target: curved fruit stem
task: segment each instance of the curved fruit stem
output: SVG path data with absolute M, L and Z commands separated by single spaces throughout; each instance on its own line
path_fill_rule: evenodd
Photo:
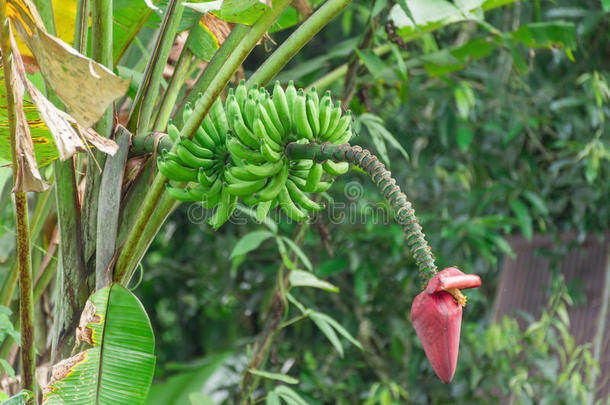
M 384 197 L 393 208 L 396 220 L 403 228 L 410 251 L 416 261 L 423 286 L 437 271 L 433 255 L 411 204 L 383 163 L 369 151 L 358 146 L 353 146 L 349 144 L 335 145 L 329 143 L 321 144 L 307 144 L 289 143 L 284 151 L 289 159 L 310 159 L 320 162 L 331 160 L 338 162 L 349 162 L 364 170 L 370 177 Z

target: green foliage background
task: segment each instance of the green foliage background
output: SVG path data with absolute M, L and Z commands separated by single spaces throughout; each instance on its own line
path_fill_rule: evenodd
M 490 317 L 501 256 L 512 253 L 504 237 L 575 230 L 582 235 L 606 230 L 609 222 L 608 115 L 607 56 L 610 49 L 607 6 L 595 1 L 519 2 L 485 13 L 485 23 L 470 21 L 453 24 L 408 43 L 405 51 L 390 43 L 383 28 L 391 3 L 384 1 L 355 1 L 290 63 L 278 79 L 292 79 L 305 88 L 346 60 L 359 58 L 364 63 L 355 76 L 354 96 L 349 106 L 355 113 L 356 142 L 383 157 L 415 206 L 441 269 L 456 264 L 465 272 L 481 274 L 484 287 L 471 292 L 464 319 L 460 359 L 454 383 L 446 386 L 433 375 L 409 321 L 410 303 L 419 290 L 415 264 L 409 256 L 399 227 L 388 220 L 387 208 L 361 173 L 352 171 L 339 180 L 328 197 L 335 201 L 335 210 L 321 213 L 322 232 L 317 224 L 306 230 L 302 249 L 313 264 L 313 273 L 341 288 L 338 294 L 307 288 L 296 288 L 291 293 L 309 308 L 331 315 L 363 344 L 363 352 L 344 339 L 345 353 L 342 358 L 312 321 L 305 319 L 283 329 L 276 337 L 265 370 L 285 373 L 301 381 L 292 387 L 310 404 L 495 403 L 502 397 L 512 403 L 582 403 L 589 389 L 586 371 L 594 369 L 589 351 L 572 347 L 560 314 L 573 301 L 559 277 L 549 289 L 549 303 L 542 319 L 525 331 L 509 318 L 492 326 Z M 144 262 L 144 278 L 136 291 L 144 303 L 156 330 L 158 362 L 157 381 L 148 402 L 161 403 L 161 392 L 171 392 L 175 402 L 202 388 L 219 403 L 232 403 L 254 341 L 262 326 L 281 259 L 272 238 L 245 256 L 230 257 L 231 250 L 244 234 L 264 228 L 242 215 L 216 232 L 210 231 L 196 206 L 182 205 L 159 234 Z M 562 44 L 525 48 L 532 43 L 531 31 L 519 27 L 539 21 L 573 25 Z M 556 350 L 567 350 L 576 366 L 562 378 Z M 262 46 L 246 61 L 246 75 L 260 65 L 266 54 Z M 291 237 L 296 227 L 278 215 L 279 235 Z M 363 185 L 358 201 L 346 195 L 354 180 Z M 266 378 L 259 387 L 261 398 L 277 384 Z M 335 80 L 330 87 L 337 98 L 342 94 L 344 80 Z M 369 32 L 371 43 L 353 54 L 354 47 Z M 389 44 L 391 52 L 377 56 L 370 50 Z M 337 212 L 350 218 L 335 224 L 331 219 Z M 273 34 L 281 41 L 289 32 Z M 323 249 L 327 231 L 329 249 Z M 291 306 L 291 317 L 300 313 Z

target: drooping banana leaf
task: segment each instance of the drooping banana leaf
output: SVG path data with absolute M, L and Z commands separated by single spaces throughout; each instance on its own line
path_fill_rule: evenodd
M 26 99 L 24 102 L 24 110 L 29 125 L 38 167 L 43 167 L 59 157 L 58 152 L 52 136 L 46 124 L 42 121 L 36 108 L 33 103 Z M 12 160 L 9 133 L 7 109 L 7 104 L 6 89 L 4 81 L 4 74 L 0 68 L 0 159 L 9 162 Z
M 51 381 L 43 391 L 44 395 L 43 404 L 48 405 L 137 405 L 145 402 L 152 379 L 155 364 L 154 347 L 154 337 L 151 325 L 143 306 L 132 293 L 120 285 L 115 283 L 93 294 L 87 302 L 77 330 L 77 340 L 91 344 L 93 347 L 57 364 L 53 368 Z

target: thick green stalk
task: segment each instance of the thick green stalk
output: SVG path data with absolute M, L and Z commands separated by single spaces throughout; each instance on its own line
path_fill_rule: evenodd
M 91 0 L 91 58 L 110 69 L 113 65 L 112 52 L 113 37 L 112 28 L 112 22 L 113 0 Z M 101 173 L 94 161 L 89 159 L 86 172 L 86 186 L 83 201 L 87 202 L 83 206 L 83 225 L 84 257 L 87 262 L 96 249 L 98 204 L 101 178 Z M 96 131 L 101 135 L 107 138 L 111 137 L 113 126 L 113 107 L 109 107 L 95 126 Z M 99 165 L 103 169 L 107 155 L 95 150 L 94 155 Z M 82 47 L 86 45 L 80 43 L 80 38 L 75 38 L 75 43 Z M 82 22 L 87 21 L 83 18 Z
M 33 302 L 32 281 L 30 232 L 28 216 L 27 192 L 19 190 L 14 190 L 14 210 L 16 221 L 17 245 L 17 258 L 19 277 L 19 312 L 21 324 L 21 388 L 36 392 L 35 373 L 34 332 L 34 323 Z M 14 186 L 16 186 L 20 169 L 17 157 L 17 107 L 12 86 L 13 81 L 12 72 L 13 56 L 11 50 L 9 36 L 10 27 L 5 13 L 6 7 L 5 1 L 0 1 L 0 22 L 2 26 L 0 33 L 0 45 L 1 49 L 7 100 L 6 109 L 7 113 L 12 160 L 13 178 Z
M 306 144 L 288 143 L 285 152 L 288 159 L 311 159 L 318 162 L 330 160 L 337 162 L 349 162 L 364 170 L 370 177 L 394 211 L 396 220 L 403 228 L 409 249 L 417 264 L 423 285 L 438 271 L 434 261 L 434 257 L 422 231 L 421 227 L 410 202 L 400 188 L 391 174 L 379 160 L 367 150 L 360 147 L 347 144 L 340 145 L 324 144 Z
M 191 73 L 192 60 L 194 55 L 190 50 L 189 44 L 192 39 L 192 34 L 195 30 L 191 30 L 179 58 L 164 95 L 153 127 L 153 131 L 164 131 L 167 127 L 171 114 L 173 110 L 180 91 L 183 85 Z
M 97 234 L 96 259 L 96 291 L 108 285 L 111 278 L 107 272 L 110 264 L 115 253 L 121 198 L 121 190 L 127 157 L 131 138 L 131 134 L 122 126 L 118 126 L 116 133 L 116 142 L 119 148 L 115 155 L 107 157 L 100 185 L 98 219 L 98 223 L 103 224 L 103 226 L 98 227 Z
M 294 55 L 340 12 L 352 1 L 350 0 L 328 0 L 314 13 L 287 39 L 282 44 L 255 72 L 248 80 L 249 85 L 255 83 L 261 85 L 265 85 L 291 60 Z
M 276 19 L 289 4 L 291 0 L 279 0 L 273 7 L 266 11 L 252 27 L 249 32 L 237 46 L 227 59 L 224 65 L 214 77 L 203 96 L 199 98 L 188 121 L 184 125 L 180 134 L 181 138 L 192 138 L 201 124 L 205 116 L 232 76 Z M 118 258 L 113 279 L 124 284 L 129 280 L 139 260 L 136 253 L 139 246 L 149 245 L 150 241 L 141 241 L 143 232 L 148 222 L 153 220 L 157 216 L 164 219 L 168 213 L 158 211 L 157 208 L 164 192 L 167 179 L 162 174 L 158 173 L 155 178 L 132 229 Z
M 174 116 L 174 120 L 178 126 L 182 126 L 182 110 L 187 103 L 194 103 L 199 95 L 207 90 L 213 79 L 224 65 L 226 61 L 233 51 L 244 38 L 250 30 L 250 26 L 236 24 L 229 35 L 225 40 L 222 45 L 216 52 L 208 64 L 203 73 L 196 82 L 188 95 Z
M 132 133 L 147 133 L 149 130 L 151 117 L 156 103 L 165 66 L 183 13 L 184 7 L 181 0 L 171 0 L 166 11 L 165 16 L 161 25 L 153 53 L 149 61 L 145 71 L 144 78 L 139 89 L 130 112 L 130 118 L 127 127 Z

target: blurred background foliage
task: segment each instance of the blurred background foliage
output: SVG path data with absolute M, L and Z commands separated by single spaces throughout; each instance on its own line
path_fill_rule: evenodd
M 587 402 L 593 361 L 588 347 L 575 347 L 566 327 L 565 307 L 573 303 L 560 277 L 548 288 L 549 304 L 538 321 L 526 316 L 527 330 L 509 317 L 494 325 L 490 317 L 501 257 L 512 254 L 507 235 L 557 234 L 563 230 L 575 230 L 582 236 L 607 230 L 610 218 L 607 120 L 610 114 L 608 2 L 604 0 L 560 1 L 482 1 L 356 0 L 296 56 L 276 79 L 329 90 L 355 113 L 356 142 L 378 154 L 395 175 L 415 206 L 441 269 L 455 264 L 466 273 L 480 274 L 484 287 L 471 292 L 464 317 L 460 359 L 454 382 L 446 386 L 433 374 L 408 318 L 411 302 L 420 289 L 415 265 L 406 248 L 400 228 L 391 221 L 388 208 L 362 173 L 350 171 L 324 197 L 329 208 L 302 229 L 276 213 L 268 227 L 254 223 L 244 212 L 216 233 L 206 225 L 198 205 L 181 205 L 161 231 L 144 260 L 141 281 L 135 291 L 142 300 L 156 331 L 158 362 L 156 384 L 151 391 L 149 404 L 234 403 L 256 337 L 263 331 L 278 271 L 295 250 L 302 254 L 297 267 L 304 268 L 309 260 L 314 274 L 340 288 L 340 293 L 301 287 L 290 290 L 294 301 L 333 318 L 350 333 L 332 333 L 301 315 L 298 305 L 290 304 L 283 319 L 296 319 L 275 333 L 263 371 L 288 375 L 297 380 L 260 377 L 256 395 L 271 401 L 275 395 L 298 405 L 293 393 L 311 404 L 348 404 L 457 403 L 574 404 Z M 246 76 L 260 65 L 272 43 L 257 48 L 244 65 Z M 230 255 L 245 234 L 262 231 L 270 232 L 260 244 L 251 237 L 241 244 L 246 253 Z M 136 68 L 138 57 L 131 49 L 118 69 Z M 291 28 L 270 35 L 279 43 L 292 32 Z M 466 14 L 451 24 L 454 9 Z M 357 339 L 363 350 L 348 341 L 349 334 Z M 300 249 L 280 238 L 296 239 Z

